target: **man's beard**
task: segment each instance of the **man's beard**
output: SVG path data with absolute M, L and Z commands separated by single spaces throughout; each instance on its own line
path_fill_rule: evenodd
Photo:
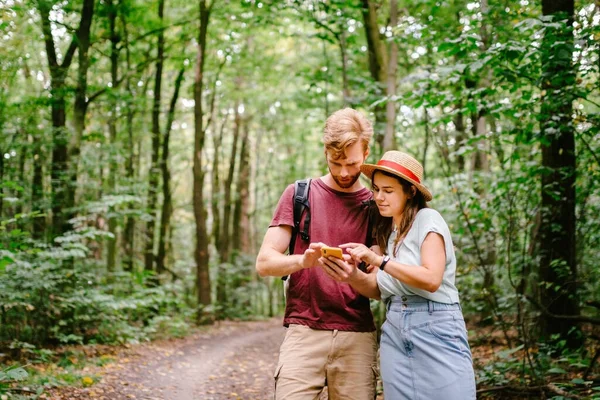
M 338 186 L 343 189 L 347 189 L 352 187 L 360 177 L 360 171 L 357 175 L 351 176 L 347 177 L 351 179 L 348 180 L 343 182 L 339 180 L 339 176 L 334 175 L 331 171 L 331 169 L 329 169 L 329 171 L 332 177 Z

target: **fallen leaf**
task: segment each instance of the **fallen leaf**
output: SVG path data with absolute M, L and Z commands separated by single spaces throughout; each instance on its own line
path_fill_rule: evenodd
M 81 379 L 83 385 L 85 386 L 89 386 L 93 384 L 94 382 L 94 381 L 91 377 L 87 376 L 86 376 Z

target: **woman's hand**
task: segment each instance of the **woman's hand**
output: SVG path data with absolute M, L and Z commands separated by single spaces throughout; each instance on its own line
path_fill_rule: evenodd
M 343 254 L 344 260 L 331 257 L 323 257 L 319 258 L 319 263 L 324 272 L 332 278 L 337 281 L 349 284 L 362 295 L 371 298 L 380 299 L 381 295 L 377 283 L 376 274 L 366 273 L 359 270 L 358 266 L 363 260 L 367 263 L 372 259 L 379 256 L 371 250 L 366 248 L 366 246 L 353 243 L 349 243 L 338 247 L 346 249 L 349 254 Z M 360 250 L 356 249 L 361 246 Z
M 333 257 L 322 257 L 318 260 L 323 270 L 332 278 L 341 282 L 350 283 L 355 278 L 359 271 L 356 263 L 355 263 L 350 255 L 344 253 L 344 260 Z
M 368 265 L 367 272 L 371 272 L 375 266 L 379 266 L 382 261 L 382 256 L 372 250 L 379 250 L 379 246 L 373 249 L 368 248 L 364 244 L 354 243 L 347 243 L 339 246 L 339 247 L 346 250 L 348 253 L 356 263 L 364 262 Z

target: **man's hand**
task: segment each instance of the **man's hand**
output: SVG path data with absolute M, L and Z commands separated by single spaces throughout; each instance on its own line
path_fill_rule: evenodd
M 310 268 L 317 265 L 321 265 L 321 263 L 319 262 L 321 250 L 322 247 L 327 246 L 323 243 L 319 242 L 317 243 L 311 243 L 308 249 L 303 253 L 302 258 L 301 265 L 302 263 L 302 268 Z

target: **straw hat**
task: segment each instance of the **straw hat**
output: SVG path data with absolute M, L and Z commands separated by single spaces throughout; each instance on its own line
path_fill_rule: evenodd
M 387 151 L 382 157 L 380 161 L 376 164 L 363 164 L 360 169 L 363 174 L 372 179 L 375 171 L 380 170 L 397 176 L 413 184 L 423 195 L 426 201 L 431 201 L 432 195 L 429 189 L 422 184 L 423 176 L 423 169 L 421 164 L 411 156 L 405 153 L 398 151 Z

